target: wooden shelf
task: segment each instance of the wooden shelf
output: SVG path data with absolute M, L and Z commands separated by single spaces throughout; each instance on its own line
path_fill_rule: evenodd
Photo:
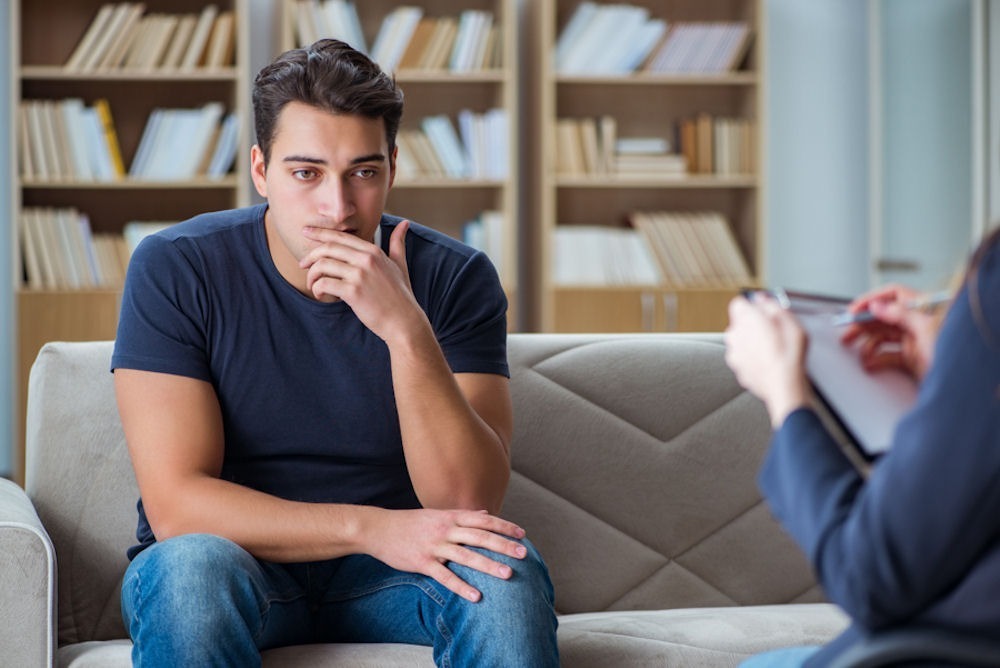
M 249 23 L 246 0 L 145 0 L 143 13 L 197 14 L 210 4 L 234 13 L 235 62 L 231 66 L 187 70 L 119 68 L 94 71 L 70 71 L 64 66 L 106 0 L 53 0 L 41 3 L 14 0 L 8 38 L 11 45 L 13 91 L 10 116 L 14 121 L 10 170 L 15 179 L 10 210 L 13 223 L 10 251 L 17 281 L 23 277 L 19 223 L 22 207 L 74 208 L 87 216 L 93 233 L 119 234 L 128 220 L 181 220 L 209 210 L 249 204 L 249 129 L 251 122 L 249 91 Z M 100 97 L 108 100 L 127 173 L 152 110 L 159 108 L 192 108 L 219 101 L 226 111 L 238 112 L 241 124 L 234 170 L 223 177 L 157 181 L 124 178 L 111 181 L 25 178 L 20 171 L 19 112 L 22 100 L 61 100 L 78 97 L 88 106 Z M 18 423 L 13 475 L 23 481 L 23 419 L 28 373 L 41 345 L 48 341 L 110 339 L 116 335 L 120 289 L 81 289 L 37 290 L 22 287 L 16 290 L 17 310 L 18 403 L 14 412 Z
M 687 173 L 616 172 L 605 158 L 596 170 L 556 169 L 566 152 L 557 144 L 561 120 L 614 118 L 617 137 L 661 137 L 679 154 L 680 121 L 705 115 L 713 119 L 747 119 L 758 122 L 763 78 L 758 41 L 762 11 L 760 0 L 676 0 L 670 3 L 636 0 L 628 3 L 645 9 L 649 18 L 662 19 L 669 26 L 692 21 L 744 22 L 753 37 L 738 70 L 725 72 L 668 74 L 637 70 L 626 74 L 594 76 L 556 72 L 556 46 L 561 33 L 583 0 L 547 0 L 538 7 L 538 145 L 540 169 L 537 208 L 539 252 L 534 273 L 539 278 L 538 317 L 542 331 L 576 332 L 681 331 L 719 331 L 726 326 L 725 304 L 738 292 L 736 287 L 675 288 L 668 286 L 567 286 L 554 283 L 556 231 L 570 225 L 620 227 L 636 211 L 717 212 L 724 216 L 752 272 L 759 272 L 762 234 L 759 124 L 751 132 L 748 143 L 753 149 L 752 174 L 735 169 L 697 171 L 688 166 Z

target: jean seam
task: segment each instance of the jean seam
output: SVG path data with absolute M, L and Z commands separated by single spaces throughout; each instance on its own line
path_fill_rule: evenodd
M 444 641 L 444 645 L 440 657 L 442 668 L 450 668 L 451 664 L 451 653 L 453 635 L 444 618 L 443 611 L 437 617 L 436 624 L 439 633 Z
M 343 601 L 358 598 L 372 594 L 376 592 L 400 586 L 414 586 L 421 590 L 439 606 L 445 606 L 445 600 L 433 585 L 429 584 L 425 579 L 405 576 L 380 581 L 368 587 L 341 592 L 332 595 L 328 593 L 324 598 L 325 602 Z

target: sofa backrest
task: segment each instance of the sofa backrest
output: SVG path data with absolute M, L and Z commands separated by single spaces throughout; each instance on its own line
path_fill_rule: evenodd
M 803 557 L 769 515 L 756 490 L 755 477 L 770 432 L 762 406 L 738 387 L 724 363 L 719 337 L 682 335 L 562 335 L 512 334 L 509 341 L 515 421 L 512 455 L 514 471 L 503 514 L 524 527 L 549 564 L 560 612 L 776 603 L 822 599 Z M 119 606 L 120 578 L 127 564 L 124 550 L 134 542 L 137 491 L 117 413 L 109 364 L 112 342 L 48 343 L 41 351 L 30 376 L 27 423 L 26 489 L 55 545 L 58 562 L 59 644 L 125 637 Z

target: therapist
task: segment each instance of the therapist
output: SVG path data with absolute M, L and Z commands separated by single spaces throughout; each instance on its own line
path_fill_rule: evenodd
M 829 599 L 847 612 L 853 622 L 843 634 L 824 647 L 790 648 L 752 657 L 743 666 L 826 666 L 841 653 L 890 629 L 917 627 L 949 631 L 976 639 L 992 640 L 1000 634 L 1000 441 L 1000 233 L 992 233 L 974 253 L 962 285 L 939 330 L 932 314 L 906 308 L 918 293 L 896 286 L 869 293 L 850 304 L 851 311 L 871 310 L 874 321 L 850 326 L 844 333 L 845 343 L 859 343 L 862 364 L 872 373 L 891 366 L 913 375 L 921 384 L 916 405 L 897 425 L 889 452 L 878 460 L 867 479 L 849 462 L 811 407 L 813 399 L 803 366 L 808 339 L 793 315 L 769 299 L 734 298 L 729 307 L 730 324 L 725 335 L 726 359 L 741 385 L 764 401 L 775 433 L 758 481 L 775 516 L 806 553 Z

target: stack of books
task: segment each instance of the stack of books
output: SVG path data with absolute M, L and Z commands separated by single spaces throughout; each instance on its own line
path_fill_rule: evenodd
M 417 128 L 401 128 L 397 134 L 398 153 L 397 168 L 400 179 L 438 178 L 500 180 L 507 178 L 509 170 L 507 115 L 503 109 L 495 108 L 481 114 L 462 109 L 457 116 L 457 127 L 447 115 L 441 114 L 424 117 Z
M 688 173 L 688 166 L 684 156 L 674 151 L 669 138 L 661 136 L 619 137 L 616 120 L 609 115 L 598 118 L 559 118 L 556 125 L 557 157 L 556 171 L 559 175 L 572 177 L 591 176 L 617 176 L 625 178 L 670 178 L 681 177 Z
M 661 74 L 719 74 L 737 70 L 746 56 L 750 41 L 750 29 L 746 22 L 678 22 L 673 25 L 664 41 L 651 56 L 644 69 L 649 72 Z
M 752 281 L 751 273 L 728 222 L 722 214 L 711 212 L 676 212 L 655 211 L 651 212 L 633 212 L 629 217 L 631 223 L 645 239 L 667 284 L 673 287 L 702 288 L 737 287 L 749 285 Z
M 554 285 L 566 287 L 589 286 L 622 286 L 639 285 L 654 286 L 662 283 L 661 275 L 647 245 L 635 230 L 627 228 L 597 225 L 558 225 L 555 230 L 553 238 L 553 272 L 552 277 Z
M 136 179 L 164 181 L 193 179 L 199 176 L 218 178 L 227 174 L 234 162 L 239 138 L 239 117 L 235 112 L 225 113 L 222 103 L 210 102 L 199 108 L 185 109 L 158 108 L 153 110 L 146 124 L 129 171 L 129 176 Z
M 639 68 L 667 32 L 667 23 L 661 19 L 651 18 L 647 8 L 620 3 L 603 5 L 588 1 L 580 3 L 557 38 L 555 57 L 555 68 L 558 73 L 568 75 L 612 76 L 630 73 Z
M 46 208 L 28 207 L 21 210 L 18 221 L 25 285 L 30 289 L 55 289 L 118 288 L 122 286 L 130 253 L 121 234 L 93 233 L 87 216 L 72 208 Z
M 21 100 L 18 113 L 19 173 L 27 181 L 57 182 L 62 181 L 113 181 L 124 177 L 125 169 L 108 101 L 102 98 L 89 107 L 79 97 L 61 100 Z
M 407 70 L 427 71 L 474 72 L 500 68 L 502 61 L 500 29 L 495 23 L 493 12 L 471 9 L 463 11 L 457 16 L 432 17 L 426 15 L 423 7 L 404 5 L 395 8 L 384 17 L 370 47 L 366 45 L 355 3 L 344 0 L 287 0 L 286 8 L 294 22 L 294 41 L 301 46 L 306 46 L 321 38 L 330 37 L 339 39 L 366 53 L 385 70 L 392 72 Z
M 751 34 L 747 22 L 668 22 L 651 16 L 647 8 L 623 3 L 602 4 L 586 0 L 578 5 L 559 34 L 554 55 L 556 72 L 563 75 L 580 76 L 614 76 L 640 71 L 661 74 L 705 75 L 729 72 L 739 68 L 747 53 Z
M 708 114 L 700 114 L 693 118 L 684 119 L 679 122 L 678 134 L 680 138 L 681 153 L 685 156 L 691 174 L 748 175 L 756 171 L 755 164 L 754 123 L 747 119 L 715 117 Z
M 185 71 L 228 67 L 234 63 L 236 38 L 235 12 L 221 11 L 217 5 L 208 4 L 198 13 L 179 14 L 147 13 L 144 3 L 126 3 L 103 4 L 64 66 L 68 71 L 83 72 L 127 70 L 154 71 Z

